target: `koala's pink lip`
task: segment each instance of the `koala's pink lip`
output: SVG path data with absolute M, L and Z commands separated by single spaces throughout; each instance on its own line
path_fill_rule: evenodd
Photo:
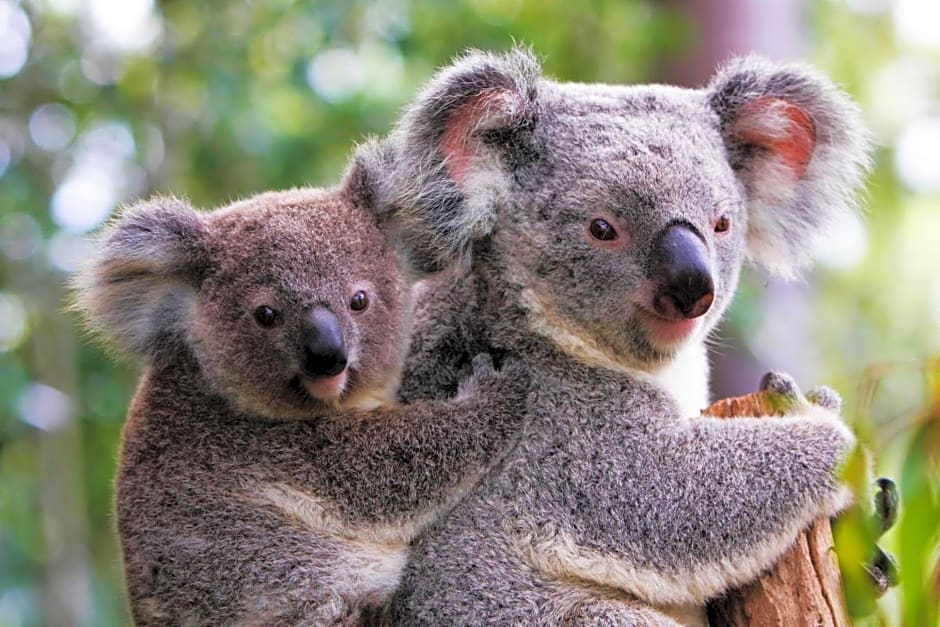
M 322 377 L 308 377 L 301 374 L 299 378 L 304 388 L 309 395 L 317 399 L 328 401 L 335 400 L 340 397 L 345 389 L 347 381 L 347 371 L 344 371 L 334 376 Z
M 668 320 L 645 309 L 640 309 L 638 313 L 642 323 L 647 333 L 656 344 L 663 346 L 671 346 L 679 343 L 691 335 L 697 326 L 699 319 Z

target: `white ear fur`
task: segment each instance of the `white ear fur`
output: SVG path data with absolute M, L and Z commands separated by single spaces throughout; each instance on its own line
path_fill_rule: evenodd
M 386 189 L 389 203 L 395 207 L 401 227 L 422 250 L 427 269 L 440 269 L 468 255 L 472 242 L 488 234 L 495 223 L 494 209 L 507 183 L 508 174 L 500 156 L 500 147 L 531 127 L 535 114 L 535 85 L 541 70 L 530 53 L 517 48 L 503 56 L 471 51 L 437 74 L 415 100 L 387 142 L 396 156 Z
M 862 123 L 858 107 L 828 80 L 809 68 L 793 65 L 776 65 L 755 56 L 732 61 L 719 72 L 708 89 L 708 102 L 717 114 L 731 164 L 745 186 L 749 212 L 748 255 L 751 260 L 780 275 L 793 276 L 810 263 L 819 241 L 844 213 L 855 211 L 857 191 L 868 168 L 869 136 Z
M 191 321 L 195 290 L 208 263 L 208 229 L 201 216 L 187 204 L 176 199 L 158 197 L 126 208 L 100 237 L 96 254 L 72 283 L 76 294 L 75 307 L 82 312 L 89 327 L 112 340 L 121 351 L 150 357 L 167 342 L 178 342 L 186 338 Z

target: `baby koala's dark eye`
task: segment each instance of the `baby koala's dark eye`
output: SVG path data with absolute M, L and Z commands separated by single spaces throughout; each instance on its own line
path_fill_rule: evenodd
M 359 289 L 353 296 L 350 302 L 350 309 L 357 312 L 360 312 L 366 309 L 369 303 L 368 296 L 365 291 Z
M 605 220 L 601 218 L 597 218 L 590 223 L 589 230 L 592 236 L 596 239 L 602 241 L 612 241 L 618 239 L 618 234 L 614 227 Z
M 723 214 L 718 220 L 715 225 L 714 230 L 717 233 L 722 233 L 726 232 L 730 229 L 731 225 L 731 219 L 727 214 Z
M 261 327 L 268 328 L 274 327 L 278 318 L 277 312 L 269 306 L 259 306 L 254 312 L 254 317 L 256 321 Z

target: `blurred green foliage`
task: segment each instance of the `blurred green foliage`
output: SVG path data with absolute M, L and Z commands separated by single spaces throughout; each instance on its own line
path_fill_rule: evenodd
M 86 232 L 95 228 L 118 202 L 157 191 L 185 196 L 207 208 L 265 189 L 336 182 L 352 146 L 368 134 L 384 133 L 432 70 L 466 47 L 503 50 L 517 42 L 533 46 L 551 76 L 578 81 L 638 82 L 655 79 L 661 59 L 682 53 L 697 27 L 650 0 L 437 1 L 249 0 L 221 2 L 122 0 L 0 0 L 0 161 L 0 626 L 55 624 L 113 625 L 126 623 L 120 564 L 111 511 L 111 486 L 123 418 L 138 372 L 128 364 L 115 361 L 81 337 L 73 316 L 64 313 L 66 277 L 87 252 Z M 867 248 L 856 264 L 822 273 L 813 281 L 811 328 L 818 341 L 818 376 L 847 393 L 852 421 L 904 493 L 904 517 L 887 539 L 909 577 L 881 606 L 879 622 L 914 625 L 936 623 L 938 508 L 937 449 L 940 445 L 940 370 L 934 361 L 920 369 L 865 371 L 870 364 L 923 359 L 937 348 L 939 316 L 930 314 L 928 286 L 940 293 L 937 276 L 940 223 L 936 194 L 914 194 L 897 183 L 891 145 L 880 148 L 871 187 Z M 885 15 L 853 13 L 844 3 L 824 2 L 810 10 L 810 57 L 846 85 L 868 108 L 877 73 L 902 55 Z M 750 276 L 727 326 L 732 336 L 754 340 L 766 315 L 761 279 Z M 855 394 L 862 380 L 879 382 L 876 394 Z M 26 41 L 27 59 L 16 69 L 19 40 Z

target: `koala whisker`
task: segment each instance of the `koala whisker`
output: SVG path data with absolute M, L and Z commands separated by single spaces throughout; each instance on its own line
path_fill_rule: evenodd
M 288 386 L 290 390 L 300 402 L 310 402 L 315 400 L 307 391 L 302 384 L 299 375 L 295 375 L 290 381 Z

